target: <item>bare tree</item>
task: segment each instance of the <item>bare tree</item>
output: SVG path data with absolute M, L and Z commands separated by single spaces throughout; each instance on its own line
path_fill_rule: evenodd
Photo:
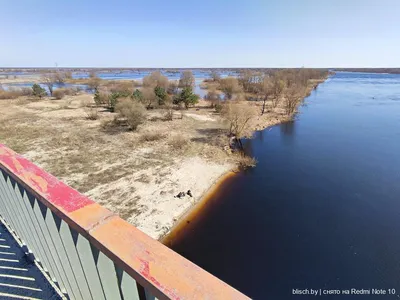
M 102 81 L 103 80 L 96 76 L 95 77 L 91 77 L 88 81 L 87 84 L 88 88 L 94 91 L 94 90 L 98 89 Z
M 89 72 L 89 78 L 97 78 L 98 77 L 95 71 L 93 70 Z
M 259 72 L 255 72 L 250 70 L 246 70 L 241 72 L 238 78 L 239 82 L 242 86 L 245 92 L 255 93 L 259 93 L 262 89 L 262 85 L 264 77 L 264 74 L 263 74 Z
M 263 115 L 265 111 L 266 106 L 266 102 L 267 102 L 269 97 L 273 94 L 274 90 L 273 89 L 273 82 L 270 77 L 265 77 L 263 82 L 262 89 L 262 93 L 263 103 L 261 113 L 261 115 Z
M 185 70 L 181 75 L 179 82 L 179 86 L 183 88 L 188 87 L 194 87 L 195 83 L 195 79 L 193 74 L 191 70 Z
M 143 96 L 143 100 L 141 100 L 145 103 L 143 103 L 146 107 L 148 109 L 154 108 L 154 106 L 158 104 L 156 95 L 154 91 L 154 88 L 148 87 L 146 87 L 141 90 Z
M 171 80 L 170 82 L 169 80 L 168 86 L 168 90 L 167 90 L 169 94 L 175 95 L 178 94 L 179 89 L 178 91 L 179 83 L 177 81 L 173 80 Z
M 272 89 L 272 106 L 273 108 L 277 107 L 285 88 L 285 81 L 279 78 L 280 77 L 275 77 L 273 78 Z
M 233 77 L 226 77 L 228 78 L 221 79 L 220 82 L 220 88 L 224 93 L 227 99 L 232 99 L 232 97 L 234 94 L 242 92 L 242 89 L 240 85 L 239 84 L 238 79 L 237 79 Z
M 220 94 L 217 92 L 215 88 L 213 88 L 208 91 L 209 92 L 205 95 L 204 99 L 210 102 L 210 106 L 213 108 L 218 104 L 220 104 L 221 98 Z
M 304 87 L 299 84 L 292 84 L 290 87 L 286 88 L 284 94 L 285 94 L 284 107 L 286 114 L 289 115 L 293 114 L 295 112 L 298 105 L 301 101 L 303 99 L 304 93 Z
M 143 86 L 145 87 L 149 87 L 154 89 L 156 87 L 161 87 L 167 90 L 169 86 L 169 82 L 167 77 L 161 74 L 162 73 L 158 71 L 154 71 L 156 72 L 153 72 L 149 75 L 144 77 L 143 80 Z
M 65 71 L 64 74 L 64 78 L 67 79 L 72 79 L 73 78 L 72 73 L 71 71 Z
M 240 146 L 242 146 L 240 139 L 248 134 L 251 129 L 249 125 L 250 120 L 255 117 L 257 113 L 255 107 L 245 102 L 230 101 L 224 105 L 221 114 L 227 121 L 229 124 L 229 128 L 230 134 L 234 136 Z
M 212 70 L 210 74 L 211 77 L 214 82 L 218 82 L 221 78 L 219 73 L 215 70 Z
M 55 83 L 59 84 L 63 84 L 65 81 L 66 77 L 65 73 L 61 72 L 55 72 L 53 75 L 55 82 Z
M 54 86 L 57 81 L 55 74 L 49 73 L 50 74 L 46 74 L 42 75 L 41 80 L 44 85 L 46 85 L 49 91 L 51 97 L 53 94 L 53 92 Z

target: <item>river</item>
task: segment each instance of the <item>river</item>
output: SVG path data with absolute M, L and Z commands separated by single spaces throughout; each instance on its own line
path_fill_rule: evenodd
M 294 122 L 283 124 L 256 133 L 254 138 L 245 142 L 246 151 L 259 161 L 256 167 L 227 180 L 211 198 L 206 208 L 172 240 L 171 248 L 208 271 L 254 299 L 310 299 L 310 296 L 293 296 L 293 289 L 370 289 L 374 288 L 395 289 L 395 295 L 373 296 L 373 299 L 399 299 L 400 290 L 400 75 L 339 72 L 332 76 L 307 98 Z M 322 297 L 326 299 L 348 299 L 342 295 Z

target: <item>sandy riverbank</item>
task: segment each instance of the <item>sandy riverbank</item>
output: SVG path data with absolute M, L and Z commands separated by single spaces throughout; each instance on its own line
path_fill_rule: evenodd
M 23 155 L 70 185 L 116 213 L 155 239 L 160 239 L 173 228 L 179 228 L 188 218 L 192 218 L 205 204 L 221 183 L 225 177 L 237 164 L 238 156 L 225 151 L 228 141 L 226 134 L 227 126 L 206 101 L 202 101 L 195 107 L 183 112 L 175 111 L 173 121 L 163 121 L 162 117 L 165 111 L 156 109 L 148 112 L 147 121 L 134 132 L 124 130 L 108 131 L 103 128 L 104 123 L 113 119 L 115 115 L 98 107 L 98 120 L 88 120 L 86 104 L 93 103 L 93 96 L 84 93 L 76 96 L 67 96 L 61 100 L 32 100 L 25 98 L 10 100 L 1 100 L 4 105 L 0 106 L 0 141 Z M 252 130 L 259 130 L 285 121 L 289 118 L 284 113 L 282 107 L 277 107 L 260 116 L 254 117 L 251 124 Z M 180 198 L 174 197 L 179 193 L 191 190 L 193 197 L 187 196 Z M 260 102 L 248 102 L 249 105 L 261 106 Z
M 223 144 L 227 139 L 220 140 L 225 126 L 213 111 L 203 106 L 185 111 L 182 119 L 179 112 L 175 112 L 174 121 L 164 121 L 160 119 L 164 112 L 156 110 L 149 112 L 148 121 L 133 132 L 126 131 L 108 132 L 101 127 L 104 122 L 113 118 L 114 114 L 99 108 L 99 119 L 87 120 L 86 108 L 81 104 L 92 100 L 93 96 L 86 94 L 76 96 L 68 96 L 62 100 L 29 100 L 25 98 L 10 100 L 1 100 L 0 113 L 0 141 L 56 176 L 74 188 L 113 211 L 152 237 L 157 239 L 164 235 L 186 211 L 201 199 L 204 194 L 217 179 L 235 167 L 235 156 L 223 150 Z M 181 198 L 174 197 L 179 193 L 191 190 L 193 197 L 186 195 Z
M 213 183 L 204 195 L 197 203 L 189 207 L 180 217 L 173 227 L 164 235 L 159 239 L 165 244 L 169 246 L 173 244 L 175 238 L 186 232 L 187 228 L 193 225 L 193 222 L 196 221 L 197 216 L 202 214 L 210 204 L 208 203 L 218 191 L 219 187 L 223 185 L 228 180 L 237 174 L 229 170 Z M 263 115 L 259 115 L 251 120 L 251 127 L 253 132 L 265 129 L 291 120 L 294 116 L 286 116 L 283 111 L 283 107 L 277 107 L 276 109 L 267 112 Z M 320 84 L 326 81 L 328 77 L 324 79 L 311 81 L 306 89 L 306 97 Z M 248 103 L 252 105 L 260 106 L 260 103 L 254 102 L 256 103 Z
M 191 206 L 180 215 L 177 221 L 171 229 L 162 236 L 160 237 L 160 241 L 164 244 L 170 246 L 173 244 L 175 237 L 179 236 L 186 231 L 187 227 L 192 226 L 198 219 L 200 214 L 205 212 L 206 208 L 212 205 L 211 201 L 214 195 L 220 191 L 220 187 L 237 174 L 238 173 L 230 170 L 226 172 L 222 175 L 210 185 L 208 189 L 203 195 L 198 202 Z

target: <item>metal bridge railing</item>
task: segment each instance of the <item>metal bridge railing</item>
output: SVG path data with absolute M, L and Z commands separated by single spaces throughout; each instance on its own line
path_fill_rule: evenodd
M 0 215 L 25 247 L 27 252 L 43 269 L 65 296 L 70 299 L 166 299 L 249 299 L 244 295 L 142 232 L 105 208 L 76 191 L 0 143 Z

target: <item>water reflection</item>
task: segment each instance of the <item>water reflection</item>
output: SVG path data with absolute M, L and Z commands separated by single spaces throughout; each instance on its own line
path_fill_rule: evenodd
M 281 124 L 280 127 L 280 132 L 282 133 L 282 137 L 293 137 L 295 134 L 295 126 L 296 122 L 297 121 L 293 120 Z

